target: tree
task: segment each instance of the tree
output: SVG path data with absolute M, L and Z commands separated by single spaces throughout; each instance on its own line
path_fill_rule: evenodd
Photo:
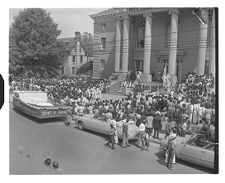
M 78 76 L 80 74 L 92 75 L 93 67 L 93 60 L 92 60 L 88 62 L 87 62 L 84 64 L 79 68 L 78 68 L 77 72 Z
M 91 33 L 85 32 L 84 32 L 81 38 L 82 38 L 81 41 L 87 53 L 88 58 L 89 57 L 93 55 L 93 37 Z
M 65 43 L 57 41 L 57 37 L 59 36 L 61 31 L 57 30 L 58 25 L 54 22 L 50 16 L 50 13 L 47 13 L 46 10 L 40 9 L 25 9 L 21 11 L 17 17 L 14 17 L 14 21 L 10 27 L 9 36 L 9 61 L 10 65 L 9 69 L 10 73 L 16 74 L 27 73 L 25 72 L 37 73 L 42 76 L 43 75 L 47 75 L 52 76 L 56 75 L 59 68 L 63 63 L 65 59 L 69 54 L 69 52 L 66 48 Z

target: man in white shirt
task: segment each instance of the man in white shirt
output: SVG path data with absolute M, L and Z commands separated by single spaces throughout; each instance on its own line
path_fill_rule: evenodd
M 149 95 L 148 100 L 149 104 L 152 104 L 152 97 L 150 96 Z
M 117 145 L 119 141 L 118 140 L 117 130 L 116 125 L 117 123 L 113 118 L 110 123 L 113 125 L 116 130 L 115 129 L 114 140 Z
M 152 132 L 153 126 L 152 128 L 153 117 L 152 116 L 148 116 L 146 119 L 145 127 L 146 131 L 146 134 L 147 132 L 150 138 Z
M 144 142 L 144 138 L 143 137 L 145 133 L 145 126 L 142 122 L 139 126 L 138 139 L 138 147 L 140 147 L 142 152 L 142 149 L 143 151 L 145 146 Z

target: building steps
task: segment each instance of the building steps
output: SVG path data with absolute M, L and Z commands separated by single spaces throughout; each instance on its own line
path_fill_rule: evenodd
M 126 95 L 126 87 L 123 86 L 121 87 L 120 86 L 122 82 L 117 80 L 118 81 L 116 81 L 113 83 L 111 83 L 109 90 L 107 93 L 109 94 L 120 95 Z M 121 92 L 119 92 L 120 90 L 121 89 Z
M 117 80 L 118 81 L 112 81 L 114 82 L 110 84 L 110 87 L 108 92 L 107 92 L 108 94 L 121 95 L 125 95 L 131 91 L 131 89 L 129 88 L 123 87 L 125 86 L 120 87 L 120 86 L 122 82 Z M 162 84 L 157 82 L 151 82 L 151 92 L 155 92 L 161 90 L 161 88 Z M 118 91 L 121 89 L 121 92 Z

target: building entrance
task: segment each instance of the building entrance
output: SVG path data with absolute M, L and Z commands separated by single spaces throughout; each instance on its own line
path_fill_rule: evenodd
M 134 61 L 135 66 L 134 67 L 136 72 L 139 71 L 143 72 L 143 60 L 135 60 L 135 63 Z
M 158 69 L 158 75 L 157 79 L 160 80 L 162 79 L 162 74 L 163 76 L 164 69 L 166 69 L 166 74 L 168 73 L 169 61 L 167 58 L 162 58 L 159 60 Z M 182 79 L 182 63 L 180 59 L 177 59 L 176 67 L 176 71 L 177 81 L 181 81 Z

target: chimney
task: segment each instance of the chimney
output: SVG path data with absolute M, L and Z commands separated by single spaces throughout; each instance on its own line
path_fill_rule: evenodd
M 76 31 L 75 34 L 75 38 L 80 37 L 81 37 L 81 33 L 78 31 Z

